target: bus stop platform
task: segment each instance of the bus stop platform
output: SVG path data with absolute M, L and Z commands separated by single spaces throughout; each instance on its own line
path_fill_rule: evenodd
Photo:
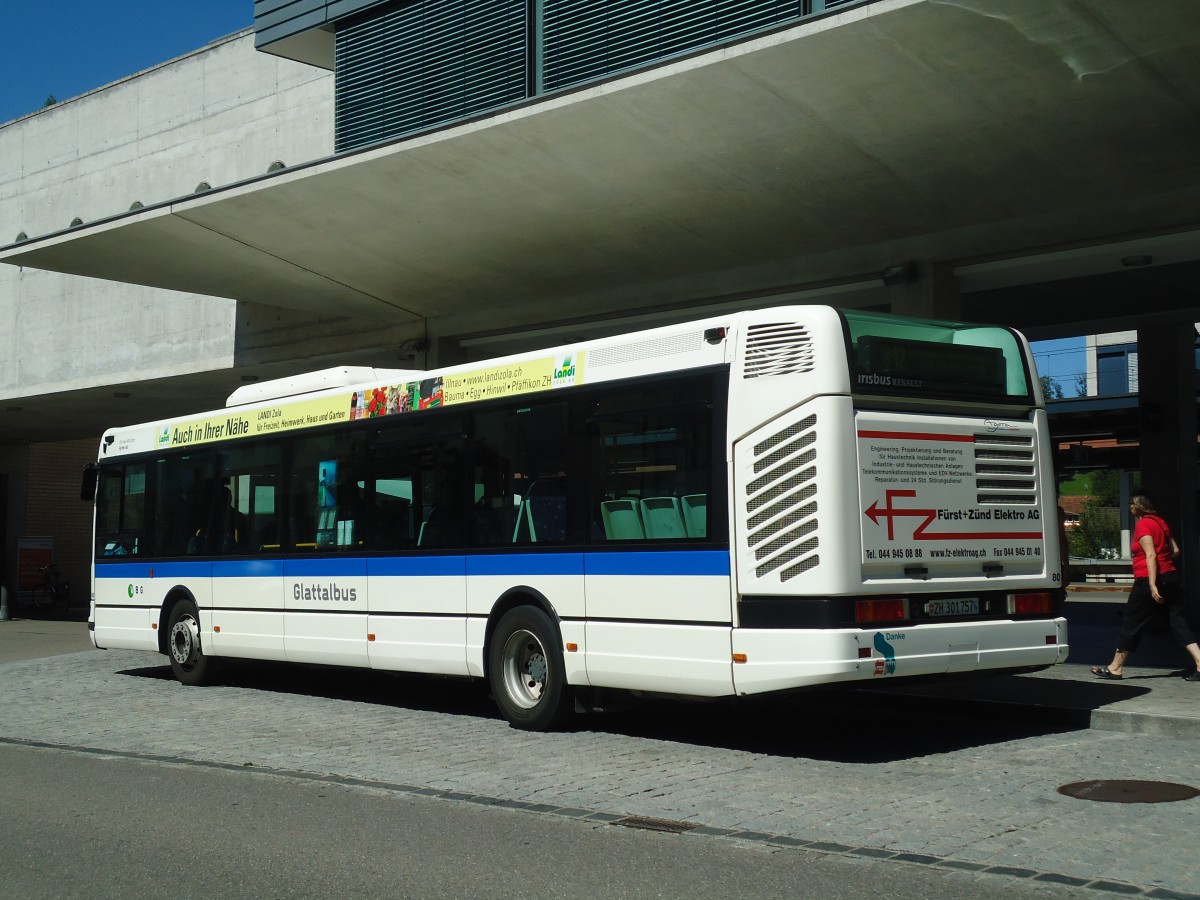
M 1093 590 L 1083 587 L 1069 592 L 1065 608 L 1070 646 L 1069 662 L 1039 672 L 938 681 L 898 682 L 861 691 L 888 697 L 890 702 L 936 698 L 949 702 L 960 714 L 1032 719 L 1053 725 L 1182 738 L 1200 738 L 1200 683 L 1182 680 L 1194 668 L 1188 653 L 1173 642 L 1166 630 L 1149 630 L 1126 665 L 1122 680 L 1103 680 L 1092 675 L 1090 667 L 1110 663 L 1128 594 L 1127 590 Z

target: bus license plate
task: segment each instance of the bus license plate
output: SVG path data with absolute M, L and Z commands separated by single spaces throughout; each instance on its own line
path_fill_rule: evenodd
M 975 598 L 945 598 L 928 601 L 926 605 L 926 614 L 931 617 L 979 615 L 979 600 Z

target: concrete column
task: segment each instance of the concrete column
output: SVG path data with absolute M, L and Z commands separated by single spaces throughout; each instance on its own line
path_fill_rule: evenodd
M 957 279 L 951 266 L 943 263 L 924 261 L 912 264 L 911 270 L 905 272 L 901 266 L 891 272 L 897 283 L 889 283 L 890 279 L 885 279 L 891 310 L 894 314 L 937 319 L 959 320 L 962 316 L 961 296 Z
M 1182 549 L 1185 568 L 1192 568 L 1193 574 L 1187 580 L 1189 619 L 1200 619 L 1200 579 L 1194 569 L 1200 565 L 1200 498 L 1198 494 L 1195 342 L 1196 332 L 1191 323 L 1138 329 L 1139 402 L 1141 431 L 1141 485 L 1154 499 L 1159 511 L 1173 528 Z
M 430 343 L 430 351 L 428 365 L 431 368 L 462 364 L 470 361 L 469 355 L 464 347 L 454 338 L 436 337 Z
M 1119 474 L 1119 507 L 1120 539 L 1119 551 L 1122 559 L 1131 559 L 1132 516 L 1129 511 L 1129 502 L 1133 492 L 1132 473 L 1127 470 L 1122 470 Z

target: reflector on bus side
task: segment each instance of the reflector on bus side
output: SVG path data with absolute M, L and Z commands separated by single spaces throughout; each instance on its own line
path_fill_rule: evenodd
M 908 600 L 901 598 L 858 600 L 855 604 L 855 621 L 859 624 L 874 622 L 900 621 L 908 618 Z
M 1055 596 L 1052 592 L 1038 591 L 1017 593 L 1008 595 L 1007 602 L 1009 615 L 1018 614 L 1053 613 Z

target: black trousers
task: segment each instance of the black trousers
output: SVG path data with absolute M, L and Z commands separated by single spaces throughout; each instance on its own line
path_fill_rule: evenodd
M 1147 626 L 1155 616 L 1166 614 L 1171 634 L 1181 647 L 1197 641 L 1183 616 L 1182 602 L 1183 597 L 1181 572 L 1176 571 L 1159 575 L 1159 588 L 1165 600 L 1161 605 L 1154 600 L 1150 590 L 1148 579 L 1142 578 L 1136 579 L 1128 599 L 1122 628 L 1117 643 L 1117 649 L 1131 652 L 1135 651 Z

